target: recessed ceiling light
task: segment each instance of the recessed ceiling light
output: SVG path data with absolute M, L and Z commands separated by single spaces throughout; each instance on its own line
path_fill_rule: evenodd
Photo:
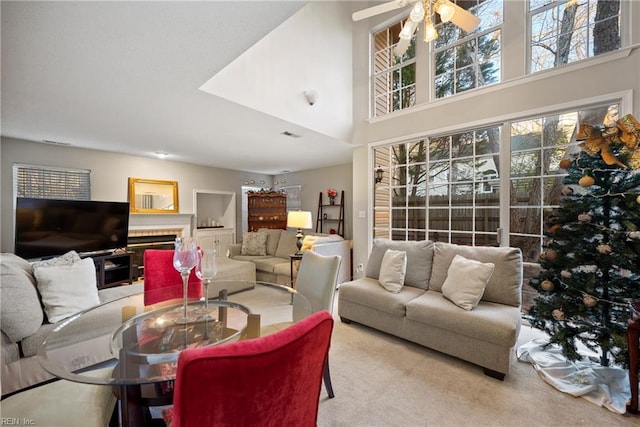
M 300 138 L 302 135 L 292 133 L 292 132 L 289 131 L 285 131 L 280 134 L 294 138 Z
M 43 143 L 55 145 L 66 146 L 71 146 L 71 144 L 66 142 L 62 142 L 50 140 L 42 140 Z
M 170 155 L 166 152 L 162 151 L 156 151 L 158 152 L 154 152 L 154 155 L 160 159 L 164 159 L 168 157 Z

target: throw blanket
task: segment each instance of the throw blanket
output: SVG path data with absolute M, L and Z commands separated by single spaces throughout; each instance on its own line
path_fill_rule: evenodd
M 535 339 L 520 346 L 515 352 L 520 361 L 531 363 L 543 380 L 562 392 L 582 397 L 591 402 L 623 415 L 626 411 L 626 405 L 631 396 L 628 371 L 618 367 L 605 367 L 593 362 L 585 355 L 579 362 L 570 362 L 562 354 L 559 346 L 550 346 L 545 349 L 544 345 L 548 342 L 543 339 Z

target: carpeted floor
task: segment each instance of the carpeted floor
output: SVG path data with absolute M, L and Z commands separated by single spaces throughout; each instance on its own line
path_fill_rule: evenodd
M 541 379 L 530 364 L 513 359 L 511 372 L 503 382 L 484 376 L 482 368 L 356 324 L 342 324 L 336 314 L 330 354 L 330 365 L 335 398 L 329 400 L 323 387 L 318 418 L 319 426 L 585 426 L 640 426 L 640 417 L 631 414 L 619 415 L 580 398 L 575 398 L 556 390 Z M 518 345 L 541 335 L 539 331 L 523 326 Z

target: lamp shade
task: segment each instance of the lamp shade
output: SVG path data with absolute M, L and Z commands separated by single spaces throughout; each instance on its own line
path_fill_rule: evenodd
M 308 229 L 312 228 L 312 217 L 311 212 L 307 211 L 289 211 L 287 218 L 287 227 L 302 229 Z

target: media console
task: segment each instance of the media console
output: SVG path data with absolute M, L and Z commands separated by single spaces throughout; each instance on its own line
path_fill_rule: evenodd
M 118 253 L 112 253 L 88 255 L 83 255 L 83 257 L 91 257 L 95 263 L 97 284 L 98 289 L 107 288 L 127 283 L 130 284 L 134 281 L 133 252 L 120 252 Z

